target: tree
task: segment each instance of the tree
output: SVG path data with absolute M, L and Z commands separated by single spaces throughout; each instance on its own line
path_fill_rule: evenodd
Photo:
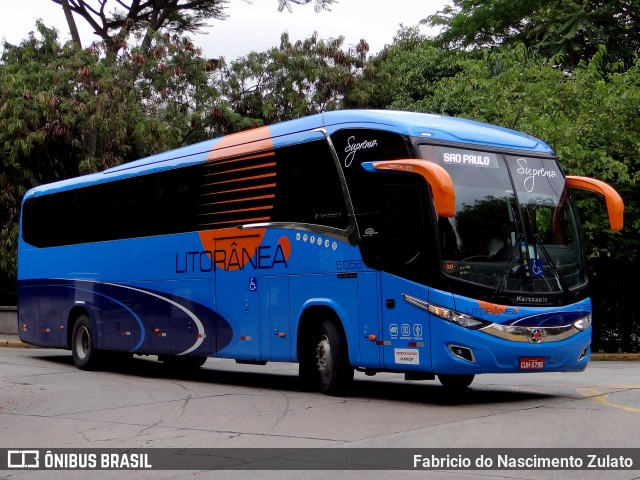
M 254 52 L 233 62 L 225 71 L 220 88 L 231 109 L 242 116 L 255 119 L 265 123 L 272 123 L 328 110 L 333 110 L 350 104 L 360 75 L 365 64 L 369 45 L 363 40 L 353 49 L 343 49 L 344 38 L 322 40 L 315 34 L 303 41 L 298 41 L 292 44 L 286 32 L 281 38 L 280 46 L 264 52 Z
M 81 40 L 74 17 L 69 4 L 69 0 L 60 0 L 61 5 L 68 25 L 72 40 L 78 47 L 82 48 Z
M 453 5 L 448 5 L 441 11 L 425 20 L 428 25 L 444 27 L 437 37 L 438 44 L 454 48 L 468 48 L 489 47 L 522 43 L 546 57 L 561 60 L 563 65 L 573 67 L 581 61 L 589 61 L 598 51 L 602 44 L 608 52 L 607 64 L 620 60 L 629 66 L 640 51 L 640 37 L 637 32 L 640 21 L 640 3 L 635 0 L 453 0 Z
M 359 89 L 366 89 L 370 94 L 361 98 L 371 106 L 403 110 L 420 109 L 419 103 L 431 97 L 440 82 L 448 78 L 454 77 L 463 71 L 464 67 L 463 61 L 470 58 L 477 57 L 476 53 L 459 50 L 440 49 L 435 43 L 420 33 L 418 27 L 403 27 L 397 33 L 392 44 L 386 46 L 384 50 L 370 59 L 367 63 Z
M 64 8 L 66 14 L 67 9 L 84 19 L 105 44 L 109 53 L 114 57 L 125 46 L 130 34 L 137 32 L 144 32 L 144 37 L 142 45 L 145 50 L 149 48 L 153 35 L 163 29 L 168 32 L 180 34 L 194 31 L 203 26 L 208 19 L 224 19 L 223 7 L 227 0 L 131 0 L 129 5 L 118 0 L 114 2 L 120 9 L 107 10 L 110 5 L 108 0 L 50 0 Z M 70 31 L 74 30 L 74 25 L 69 23 Z
M 113 61 L 108 61 L 98 44 L 84 51 L 70 42 L 65 45 L 59 43 L 56 32 L 38 23 L 37 32 L 17 46 L 5 45 L 0 62 L 0 142 L 3 150 L 0 178 L 0 277 L 15 279 L 17 228 L 21 200 L 27 189 L 37 185 L 105 169 L 125 162 L 248 126 L 236 126 L 242 119 L 218 114 L 219 95 L 216 86 L 217 64 L 204 58 L 188 39 L 174 35 L 157 35 L 153 37 L 150 52 L 146 54 L 139 48 L 130 49 Z M 84 146 L 88 134 L 93 135 L 94 154 L 87 157 Z M 1 289 L 6 296 L 9 289 Z
M 313 1 L 314 3 L 314 8 L 316 12 L 320 12 L 322 10 L 329 10 L 329 6 L 334 3 L 337 3 L 337 0 L 282 0 L 278 0 L 278 11 L 282 11 L 286 7 L 289 12 L 292 12 L 291 3 L 294 3 L 299 5 L 303 5 L 311 3 Z M 249 1 L 251 0 L 244 0 Z
M 63 8 L 74 40 L 80 46 L 79 37 L 73 34 L 76 30 L 73 18 L 68 15 L 69 10 L 86 21 L 105 44 L 109 53 L 114 57 L 126 46 L 129 36 L 134 33 L 143 33 L 142 48 L 147 52 L 154 34 L 161 32 L 176 34 L 192 33 L 206 25 L 209 20 L 225 20 L 224 9 L 229 0 L 129 0 L 128 4 L 121 0 L 116 0 L 110 4 L 109 0 L 50 0 Z M 278 8 L 281 12 L 285 8 L 291 11 L 291 3 L 300 4 L 308 4 L 313 0 L 278 0 Z M 314 0 L 316 11 L 326 9 L 338 0 Z

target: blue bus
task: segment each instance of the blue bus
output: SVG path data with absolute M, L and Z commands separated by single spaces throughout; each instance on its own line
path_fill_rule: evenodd
M 411 112 L 354 110 L 328 112 L 218 138 L 118 166 L 102 172 L 36 187 L 25 194 L 21 214 L 18 254 L 18 326 L 22 341 L 40 346 L 70 349 L 77 367 L 90 370 L 123 356 L 154 355 L 171 367 L 200 367 L 208 357 L 234 359 L 240 363 L 298 362 L 301 380 L 329 395 L 339 395 L 349 388 L 355 372 L 402 372 L 406 379 L 437 379 L 448 388 L 465 388 L 479 373 L 583 371 L 589 360 L 592 327 L 583 241 L 571 193 L 573 187 L 604 195 L 612 230 L 622 229 L 623 201 L 611 186 L 592 178 L 565 176 L 550 147 L 536 138 L 510 130 L 468 120 Z

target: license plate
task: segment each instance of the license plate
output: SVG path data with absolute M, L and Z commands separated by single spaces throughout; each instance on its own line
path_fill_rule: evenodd
M 544 357 L 520 357 L 519 362 L 519 370 L 541 370 L 545 368 L 545 361 Z

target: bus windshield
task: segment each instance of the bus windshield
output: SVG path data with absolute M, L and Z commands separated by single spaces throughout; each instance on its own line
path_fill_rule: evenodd
M 558 293 L 583 285 L 586 281 L 576 215 L 568 194 L 566 182 L 555 159 L 516 156 L 422 144 L 420 148 L 422 158 L 436 162 L 447 170 L 455 184 L 456 202 L 455 216 L 451 218 L 440 217 L 438 221 L 441 252 L 441 267 L 444 273 L 451 278 L 491 288 L 498 294 L 503 292 Z

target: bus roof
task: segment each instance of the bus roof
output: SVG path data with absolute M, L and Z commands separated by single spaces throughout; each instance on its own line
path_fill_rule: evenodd
M 325 128 L 331 133 L 342 128 L 374 128 L 386 130 L 431 141 L 461 143 L 491 148 L 515 150 L 537 154 L 552 154 L 551 148 L 540 140 L 523 133 L 497 126 L 466 119 L 432 114 L 389 110 L 343 110 L 326 112 L 209 140 L 157 154 L 96 173 L 32 188 L 24 198 L 46 191 L 64 190 L 70 187 L 78 187 L 112 180 L 116 178 L 204 162 L 220 140 L 224 138 L 226 144 L 243 144 L 276 138 L 297 133 L 310 131 L 320 128 Z
M 374 123 L 386 125 L 399 133 L 438 141 L 466 143 L 496 148 L 521 150 L 539 154 L 552 154 L 551 148 L 540 140 L 524 133 L 502 127 L 467 119 L 433 114 L 402 111 L 376 110 L 345 110 L 341 111 L 326 112 L 324 115 L 326 127 L 339 125 L 347 123 Z

